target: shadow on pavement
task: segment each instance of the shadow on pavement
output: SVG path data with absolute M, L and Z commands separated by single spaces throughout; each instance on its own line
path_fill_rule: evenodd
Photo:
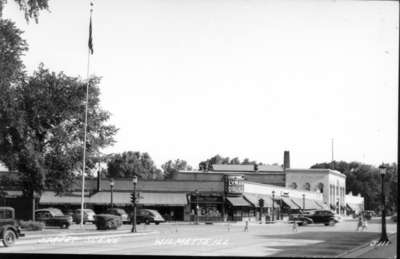
M 317 243 L 305 245 L 299 244 L 300 245 L 287 246 L 286 244 L 270 246 L 266 246 L 267 249 L 279 249 L 283 250 L 271 256 L 284 257 L 329 257 L 336 256 L 362 245 L 366 243 L 379 238 L 380 233 L 358 232 L 299 232 L 301 233 L 277 235 L 259 235 L 257 237 L 271 240 L 278 239 L 310 240 L 317 240 L 322 241 Z

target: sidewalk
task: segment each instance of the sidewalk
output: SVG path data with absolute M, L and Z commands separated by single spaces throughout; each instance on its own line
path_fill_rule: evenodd
M 396 258 L 397 254 L 397 233 L 389 235 L 389 239 L 391 242 L 391 244 L 386 246 L 377 246 L 372 243 L 372 242 L 364 244 L 363 245 L 345 253 L 338 256 L 338 257 L 343 258 Z

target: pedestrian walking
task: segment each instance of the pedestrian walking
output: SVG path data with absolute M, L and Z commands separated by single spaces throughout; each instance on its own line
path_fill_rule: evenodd
M 244 232 L 248 232 L 248 220 L 246 220 L 245 225 Z
M 362 223 L 362 229 L 361 227 L 362 231 L 366 231 L 367 229 L 367 224 L 368 226 L 367 221 L 367 219 L 364 219 Z
M 357 227 L 356 231 L 360 231 L 360 227 L 362 231 L 362 228 L 364 223 L 363 224 L 363 220 L 364 222 L 362 214 L 360 212 L 360 215 L 358 217 Z
M 297 228 L 298 226 L 296 220 L 294 219 L 292 227 L 293 232 L 297 232 L 298 229 Z

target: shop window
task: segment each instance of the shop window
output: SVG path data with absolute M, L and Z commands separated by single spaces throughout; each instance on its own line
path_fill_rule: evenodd
M 292 189 L 297 189 L 297 185 L 294 181 L 290 186 Z
M 304 185 L 304 189 L 310 191 L 310 183 L 305 183 Z
M 323 183 L 319 183 L 317 186 L 317 190 L 318 189 L 320 193 L 323 193 L 324 187 Z

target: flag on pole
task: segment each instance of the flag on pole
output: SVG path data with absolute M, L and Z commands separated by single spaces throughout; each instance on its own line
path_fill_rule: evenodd
M 90 15 L 89 33 L 89 36 L 88 45 L 90 53 L 93 54 L 93 46 L 92 31 L 92 15 Z M 91 2 L 91 6 L 93 5 Z M 91 12 L 92 14 L 92 9 Z

